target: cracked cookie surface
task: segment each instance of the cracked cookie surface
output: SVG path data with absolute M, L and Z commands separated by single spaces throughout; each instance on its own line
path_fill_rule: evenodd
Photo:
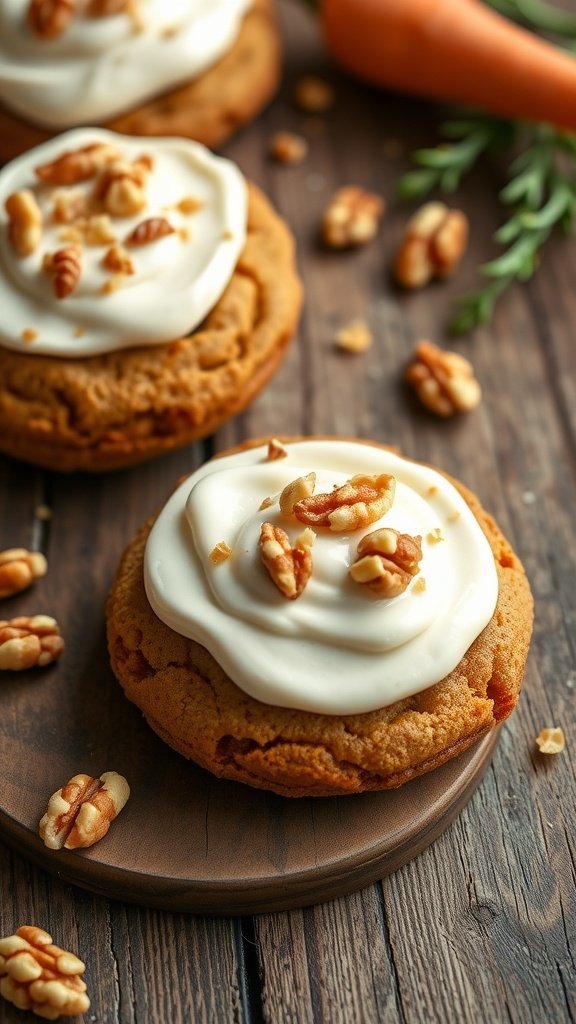
M 295 328 L 300 310 L 301 287 L 294 265 L 294 244 L 289 230 L 256 187 L 250 186 L 246 245 L 228 287 L 203 324 L 189 336 L 167 344 L 119 351 L 85 359 L 64 359 L 23 354 L 0 348 L 0 451 L 52 469 L 100 471 L 131 465 L 205 436 L 251 401 L 277 368 Z
M 480 523 L 493 551 L 499 582 L 499 599 L 492 619 L 450 674 L 427 690 L 382 709 L 363 714 L 340 716 L 323 715 L 271 706 L 255 700 L 238 688 L 204 647 L 172 631 L 154 615 L 145 595 L 142 574 L 144 548 L 153 520 L 146 524 L 126 551 L 108 602 L 108 636 L 112 666 L 129 699 L 139 706 L 151 726 L 171 747 L 216 775 L 288 796 L 339 795 L 396 787 L 436 767 L 467 749 L 510 713 L 518 700 L 532 627 L 532 597 L 522 565 L 497 526 L 470 491 L 452 480 Z

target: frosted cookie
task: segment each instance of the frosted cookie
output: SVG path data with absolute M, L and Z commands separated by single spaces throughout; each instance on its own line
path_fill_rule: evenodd
M 4 161 L 45 140 L 56 131 L 87 124 L 99 124 L 122 133 L 151 136 L 170 135 L 189 137 L 213 147 L 258 113 L 276 90 L 280 71 L 280 43 L 270 0 L 165 0 L 67 0 L 58 4 L 43 0 L 0 0 L 0 155 Z
M 471 492 L 438 470 L 407 460 L 380 445 L 331 439 L 310 439 L 246 447 L 210 461 L 179 486 L 156 519 L 146 524 L 124 555 L 108 604 L 108 634 L 112 666 L 127 695 L 142 710 L 152 728 L 175 749 L 216 775 L 289 796 L 345 794 L 396 787 L 458 755 L 509 715 L 518 700 L 532 626 L 532 597 L 522 566 L 499 529 Z
M 70 132 L 13 161 L 0 174 L 0 450 L 50 468 L 100 470 L 128 465 L 187 443 L 210 432 L 253 398 L 277 367 L 298 319 L 301 289 L 294 266 L 293 243 L 288 230 L 259 191 L 247 183 L 236 166 L 186 139 L 133 139 L 95 128 Z

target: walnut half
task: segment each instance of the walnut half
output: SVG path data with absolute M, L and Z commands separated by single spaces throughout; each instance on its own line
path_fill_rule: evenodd
M 420 341 L 416 347 L 413 360 L 406 371 L 406 379 L 414 388 L 421 402 L 431 411 L 437 415 L 446 417 L 458 412 L 472 411 L 480 402 L 482 397 L 480 386 L 474 375 L 473 364 L 457 353 L 443 350 L 428 341 Z
M 421 536 L 413 537 L 407 534 L 403 534 L 391 528 L 382 528 L 367 535 L 359 542 L 357 550 L 359 557 L 350 567 L 350 575 L 355 582 L 366 585 L 380 598 L 389 598 L 396 597 L 406 589 L 411 580 L 419 571 L 419 563 L 422 557 Z
M 86 993 L 86 985 L 80 976 L 85 972 L 85 965 L 79 958 L 52 943 L 52 937 L 42 929 L 35 926 L 20 926 L 14 935 L 0 939 L 0 994 L 20 1010 L 30 1010 L 44 1019 L 54 1020 L 60 1016 L 74 1016 L 85 1013 L 90 1008 L 90 1001 Z
M 297 539 L 293 549 L 289 537 L 283 529 L 265 521 L 261 526 L 261 533 L 259 543 L 260 558 L 272 580 L 280 592 L 291 601 L 298 598 L 302 593 L 312 573 L 312 557 L 311 550 L 315 537 L 313 531 L 305 530 Z
M 91 847 L 108 832 L 111 823 L 123 808 L 130 794 L 130 788 L 125 778 L 115 772 L 106 772 L 98 780 L 86 774 L 76 775 L 64 786 L 51 796 L 46 813 L 39 823 L 39 833 L 46 846 L 52 849 L 71 849 Z

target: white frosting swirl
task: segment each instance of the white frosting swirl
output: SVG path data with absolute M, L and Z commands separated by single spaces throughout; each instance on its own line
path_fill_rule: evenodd
M 149 537 L 145 559 L 145 587 L 152 608 L 169 627 L 205 646 L 235 683 L 253 697 L 265 703 L 328 714 L 360 714 L 387 705 L 431 686 L 453 670 L 494 613 L 498 589 L 493 553 L 474 515 L 452 484 L 434 470 L 375 447 L 350 442 L 310 440 L 287 445 L 288 457 L 277 461 L 266 461 L 267 449 L 261 447 L 209 462 L 179 487 L 160 514 Z M 348 535 L 319 530 L 313 549 L 313 573 L 303 593 L 293 602 L 281 596 L 260 561 L 258 551 L 259 526 L 264 520 L 284 527 L 293 543 L 303 524 L 281 517 L 277 497 L 288 482 L 313 470 L 317 473 L 316 493 L 333 489 L 354 475 L 389 473 L 396 477 L 396 495 L 390 512 L 368 528 Z M 424 538 L 420 577 L 425 580 L 425 590 L 412 582 L 401 596 L 386 601 L 350 579 L 348 572 L 360 538 L 383 525 Z M 215 545 L 224 540 L 232 549 L 232 556 L 220 566 L 212 564 L 209 557 Z M 275 504 L 259 511 L 262 498 L 275 495 Z M 442 541 L 427 536 L 440 529 Z
M 102 18 L 87 17 L 80 4 L 77 15 L 63 34 L 51 39 L 37 38 L 26 23 L 27 4 L 21 0 L 0 0 L 0 99 L 8 107 L 28 120 L 50 128 L 65 128 L 80 124 L 101 122 L 140 105 L 152 97 L 199 75 L 220 58 L 234 43 L 251 0 L 139 0 L 137 23 L 125 12 Z
M 66 133 L 16 159 L 0 172 L 0 345 L 25 353 L 80 358 L 138 345 L 151 345 L 178 339 L 195 328 L 220 298 L 234 271 L 246 238 L 247 192 L 244 178 L 234 164 L 210 153 L 204 146 L 180 138 L 136 139 L 97 129 L 81 129 Z M 146 189 L 147 206 L 135 216 L 109 219 L 120 244 L 143 219 L 164 216 L 175 230 L 158 241 L 129 250 L 135 273 L 122 278 L 118 289 L 104 295 L 102 291 L 111 275 L 101 263 L 108 245 L 85 245 L 82 250 L 82 271 L 79 285 L 67 299 L 56 298 L 51 277 L 43 268 L 44 255 L 63 248 L 62 225 L 52 220 L 55 189 L 40 185 L 33 169 L 70 151 L 97 142 L 115 145 L 124 159 L 132 162 L 144 153 L 153 157 L 153 166 Z M 18 257 L 11 245 L 4 203 L 8 196 L 22 189 L 33 189 L 44 216 L 42 240 L 37 250 L 25 258 Z M 182 212 L 177 206 L 189 197 L 201 203 L 193 213 Z M 94 190 L 94 179 L 73 187 L 73 192 Z M 26 340 L 29 331 L 34 332 L 34 341 Z

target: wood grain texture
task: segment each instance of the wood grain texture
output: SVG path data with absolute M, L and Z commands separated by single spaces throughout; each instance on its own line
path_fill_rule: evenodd
M 575 690 L 574 511 L 576 499 L 575 241 L 551 241 L 534 281 L 513 289 L 501 303 L 492 326 L 451 345 L 472 359 L 484 391 L 483 405 L 468 417 L 444 424 L 421 411 L 399 382 L 414 342 L 423 335 L 448 345 L 444 329 L 452 297 L 473 285 L 476 265 L 494 252 L 490 237 L 498 222 L 497 193 L 503 182 L 501 167 L 484 163 L 458 193 L 457 202 L 471 215 L 473 239 L 457 278 L 409 297 L 395 292 L 386 271 L 409 209 L 393 201 L 393 182 L 408 161 L 386 156 L 388 139 L 398 139 L 403 151 L 434 142 L 438 110 L 366 89 L 327 69 L 337 89 L 337 105 L 330 117 L 312 119 L 298 113 L 290 102 L 291 84 L 301 71 L 326 69 L 311 19 L 292 3 L 279 4 L 288 51 L 283 92 L 264 117 L 228 144 L 227 151 L 269 193 L 296 233 L 308 297 L 299 334 L 271 387 L 214 438 L 214 450 L 270 432 L 359 434 L 400 446 L 410 456 L 435 462 L 470 486 L 499 521 L 525 563 L 537 602 L 535 634 L 521 704 L 505 727 L 492 766 L 479 790 L 451 828 L 417 859 L 386 880 L 349 897 L 309 909 L 248 918 L 214 919 L 144 910 L 90 896 L 61 883 L 0 847 L 0 932 L 5 933 L 27 920 L 42 924 L 86 958 L 92 1009 L 85 1019 L 104 1024 L 183 1024 L 190 1021 L 303 1022 L 498 1022 L 530 1024 L 573 1022 L 576 1016 L 574 880 L 574 702 Z M 72 654 L 92 682 L 77 691 L 89 709 L 98 699 L 98 673 L 105 665 L 100 612 L 117 555 L 146 515 L 163 500 L 173 481 L 204 456 L 198 448 L 93 484 L 81 477 L 64 481 L 5 460 L 0 465 L 0 517 L 3 547 L 40 541 L 50 560 L 50 576 L 33 591 L 1 606 L 4 614 L 46 609 L 61 618 Z M 372 188 L 390 199 L 379 240 L 359 253 L 326 255 L 317 245 L 318 217 L 332 189 L 349 182 Z M 311 140 L 307 163 L 290 169 L 270 164 L 265 156 L 269 135 L 284 128 L 302 131 Z M 375 332 L 375 346 L 363 357 L 346 357 L 333 349 L 334 329 L 355 316 L 365 317 Z M 534 737 L 544 725 L 563 724 L 569 745 L 560 757 L 545 759 L 535 751 Z M 47 528 L 33 518 L 40 501 L 51 503 L 55 515 Z M 93 516 L 93 537 L 75 533 L 77 517 L 85 521 Z M 14 1024 L 25 1019 L 18 1011 L 2 1006 L 1 1020 Z

